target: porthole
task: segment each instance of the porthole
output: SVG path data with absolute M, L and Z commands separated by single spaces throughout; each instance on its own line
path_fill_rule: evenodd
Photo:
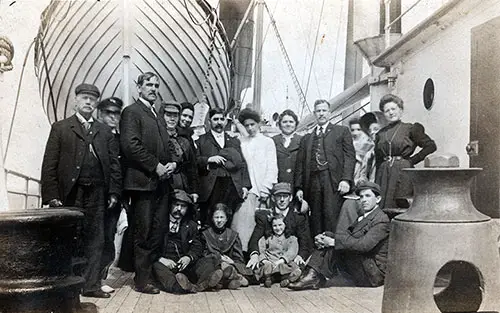
M 434 103 L 434 99 L 435 89 L 433 80 L 430 77 L 425 83 L 423 91 L 423 100 L 424 106 L 427 110 L 431 110 L 432 107 Z

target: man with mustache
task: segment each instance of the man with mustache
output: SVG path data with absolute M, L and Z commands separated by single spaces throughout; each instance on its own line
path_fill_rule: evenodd
M 294 181 L 296 190 L 296 195 L 299 200 L 305 199 L 310 204 L 310 220 L 311 232 L 313 236 L 326 231 L 335 232 L 336 227 L 342 203 L 342 195 L 347 194 L 353 185 L 353 177 L 355 165 L 355 150 L 349 128 L 339 125 L 335 125 L 329 122 L 330 104 L 325 100 L 317 100 L 314 105 L 314 113 L 318 126 L 314 128 L 313 132 L 305 135 L 301 140 L 297 157 Z
M 97 100 L 100 95 L 98 88 L 93 85 L 84 83 L 77 86 L 75 90 L 75 114 L 70 117 L 52 124 L 43 159 L 41 178 L 41 187 L 42 203 L 47 204 L 51 207 L 76 207 L 83 212 L 84 216 L 82 238 L 78 238 L 79 251 L 87 260 L 83 270 L 83 277 L 85 281 L 82 295 L 91 297 L 109 298 L 110 294 L 101 290 L 101 259 L 104 243 L 104 218 L 107 211 L 113 210 L 121 193 L 121 171 L 118 156 L 118 143 L 113 136 L 111 128 L 93 119 L 92 115 L 97 105 Z
M 168 292 L 175 293 L 192 293 L 215 287 L 221 280 L 223 273 L 216 258 L 208 256 L 202 257 L 204 246 L 201 241 L 196 222 L 192 220 L 193 214 L 193 202 L 191 196 L 181 189 L 175 189 L 172 194 L 172 202 L 168 221 L 166 223 L 164 233 L 163 247 L 161 255 L 153 266 L 154 275 L 162 289 Z M 191 282 L 197 282 L 195 285 Z
M 361 216 L 345 230 L 340 230 L 336 233 L 326 232 L 319 234 L 314 238 L 317 249 L 313 252 L 302 277 L 296 283 L 290 283 L 288 287 L 293 290 L 316 289 L 325 286 L 352 285 L 363 287 L 374 287 L 382 285 L 385 277 L 388 248 L 388 241 L 390 225 L 389 219 L 379 206 L 381 199 L 379 185 L 372 182 L 362 181 L 356 189 L 356 194 L 360 197 L 359 202 L 362 212 Z
M 246 163 L 241 153 L 240 141 L 236 138 L 231 137 L 224 131 L 227 121 L 224 111 L 220 108 L 214 108 L 209 111 L 210 131 L 203 135 L 197 140 L 198 154 L 197 161 L 200 178 L 200 220 L 202 224 L 208 225 L 208 210 L 214 207 L 218 203 L 223 203 L 229 206 L 234 212 L 238 204 L 246 198 L 252 186 L 250 180 Z M 228 160 L 227 156 L 236 153 L 234 160 Z M 223 151 L 231 150 L 231 153 L 225 154 L 227 157 L 222 156 Z M 234 162 L 237 158 L 239 162 L 234 167 Z M 230 162 L 233 166 L 229 166 Z
M 310 233 L 309 224 L 307 220 L 307 216 L 294 211 L 294 209 L 291 203 L 293 197 L 292 192 L 292 188 L 290 184 L 285 182 L 275 183 L 271 191 L 271 195 L 274 205 L 272 210 L 272 214 L 280 214 L 284 216 L 284 223 L 289 230 L 291 235 L 297 237 L 299 245 L 299 252 L 294 261 L 297 265 L 301 266 L 305 265 L 306 261 L 313 250 L 313 245 Z M 248 246 L 248 251 L 251 257 L 246 266 L 254 270 L 259 264 L 259 251 L 258 242 L 260 238 L 271 231 L 272 225 L 268 220 L 269 210 L 260 210 L 255 213 L 256 225 L 251 236 Z
M 120 144 L 125 167 L 124 182 L 124 188 L 130 200 L 130 209 L 128 213 L 130 233 L 134 235 L 133 262 L 135 269 L 135 291 L 150 294 L 158 294 L 159 290 L 151 283 L 152 273 L 153 255 L 159 252 L 162 240 L 161 228 L 168 216 L 168 195 L 170 188 L 169 179 L 177 168 L 178 164 L 174 158 L 175 156 L 169 145 L 169 135 L 154 105 L 158 97 L 159 81 L 157 74 L 151 72 L 147 72 L 138 76 L 137 85 L 139 96 L 136 102 L 123 109 L 120 127 Z

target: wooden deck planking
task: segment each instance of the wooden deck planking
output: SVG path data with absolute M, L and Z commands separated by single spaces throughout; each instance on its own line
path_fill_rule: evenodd
M 137 293 L 133 289 L 133 274 L 115 270 L 111 279 L 105 282 L 117 290 L 110 299 L 97 299 L 82 297 L 82 302 L 91 302 L 97 305 L 100 313 L 287 313 L 291 312 L 304 313 L 310 312 L 319 313 L 327 312 L 344 313 L 372 313 L 381 311 L 383 287 L 375 288 L 359 288 L 337 287 L 326 288 L 318 290 L 294 291 L 284 288 L 280 288 L 278 283 L 269 288 L 254 286 L 232 290 L 211 291 L 185 295 L 176 295 L 163 292 L 158 295 L 150 295 Z

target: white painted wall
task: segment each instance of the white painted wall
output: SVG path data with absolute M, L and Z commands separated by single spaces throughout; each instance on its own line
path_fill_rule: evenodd
M 42 107 L 39 95 L 37 81 L 34 71 L 34 51 L 32 47 L 26 64 L 12 135 L 5 164 L 6 169 L 13 170 L 36 178 L 40 177 L 41 162 L 50 126 Z M 1 0 L 0 5 L 0 36 L 6 36 L 12 41 L 15 51 L 13 62 L 14 70 L 0 74 L 0 124 L 2 137 L 1 141 L 5 153 L 8 134 L 12 121 L 17 92 L 25 55 L 38 30 L 41 11 L 49 4 L 50 0 L 31 0 L 11 1 Z M 24 182 L 9 177 L 7 183 L 10 190 L 24 190 Z M 21 197 L 10 197 L 10 209 L 21 208 L 23 204 Z M 30 186 L 31 192 L 36 191 L 36 186 Z
M 449 152 L 459 156 L 461 166 L 468 167 L 469 159 L 464 148 L 469 141 L 470 109 L 471 33 L 472 28 L 500 15 L 500 1 L 481 1 L 475 9 L 417 50 L 402 60 L 403 73 L 399 75 L 395 88 L 392 92 L 402 97 L 405 102 L 405 113 L 403 120 L 410 122 L 419 122 L 423 124 L 427 132 L 436 142 L 439 152 Z M 428 78 L 432 78 L 435 85 L 435 98 L 433 108 L 428 112 L 424 107 L 422 97 L 424 83 Z

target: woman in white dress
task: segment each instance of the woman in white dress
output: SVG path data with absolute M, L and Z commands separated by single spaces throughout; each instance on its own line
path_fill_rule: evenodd
M 261 119 L 259 113 L 250 109 L 243 109 L 238 116 L 239 121 L 244 127 L 249 135 L 240 137 L 242 152 L 247 164 L 249 174 L 252 185 L 252 189 L 249 192 L 248 196 L 244 201 L 239 209 L 234 214 L 231 228 L 239 233 L 242 244 L 243 251 L 247 251 L 248 243 L 255 226 L 255 219 L 254 217 L 256 208 L 259 207 L 259 203 L 267 202 L 273 184 L 277 182 L 278 170 L 275 144 L 272 139 L 261 134 L 260 129 L 260 125 Z

